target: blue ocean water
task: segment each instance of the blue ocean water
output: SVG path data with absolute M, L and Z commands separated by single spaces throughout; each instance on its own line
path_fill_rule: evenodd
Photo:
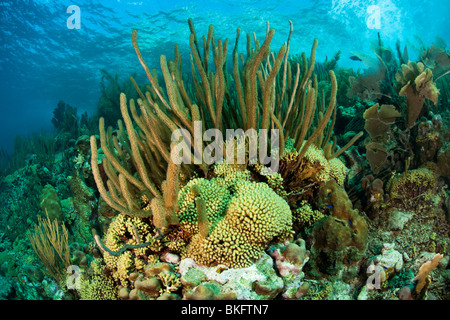
M 276 50 L 287 40 L 290 19 L 294 27 L 291 43 L 291 53 L 309 52 L 314 38 L 319 38 L 318 60 L 322 61 L 341 50 L 343 58 L 339 62 L 339 66 L 361 68 L 361 64 L 349 59 L 352 51 L 370 53 L 370 44 L 380 35 L 385 43 L 393 47 L 397 40 L 408 46 L 411 56 L 417 55 L 413 48 L 419 46 L 416 35 L 428 46 L 439 36 L 450 44 L 449 0 L 422 1 L 398 0 L 360 1 L 340 0 L 247 0 L 233 1 L 229 0 L 187 1 L 176 0 L 160 1 L 149 0 L 141 1 L 113 0 L 109 1 L 81 0 L 77 1 L 28 0 L 0 0 L 0 138 L 0 146 L 11 153 L 15 134 L 26 135 L 43 129 L 50 134 L 54 131 L 51 121 L 53 111 L 60 99 L 78 109 L 78 114 L 95 112 L 100 92 L 101 69 L 105 69 L 111 74 L 118 73 L 122 79 L 136 71 L 138 82 L 145 82 L 144 75 L 131 43 L 131 33 L 134 28 L 138 30 L 139 44 L 149 66 L 159 68 L 159 56 L 163 54 L 172 57 L 174 44 L 179 44 L 183 55 L 188 58 L 188 45 L 189 31 L 187 19 L 192 18 L 199 35 L 206 34 L 210 23 L 215 26 L 216 38 L 228 38 L 233 44 L 237 27 L 241 28 L 243 35 L 255 32 L 260 39 L 264 37 L 267 22 L 277 31 L 271 46 Z M 77 5 L 80 10 L 80 29 L 69 29 L 67 23 L 72 13 L 66 10 L 71 5 Z M 379 11 L 378 21 L 370 20 L 375 6 Z

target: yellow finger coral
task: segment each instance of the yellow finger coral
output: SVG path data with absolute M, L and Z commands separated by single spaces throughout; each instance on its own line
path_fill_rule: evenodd
M 105 275 L 104 268 L 105 267 L 100 264 L 100 260 L 94 260 L 91 264 L 90 272 L 92 272 L 88 278 L 84 272 L 81 276 L 80 288 L 76 290 L 80 296 L 81 300 L 118 300 L 117 289 L 116 285 L 113 280 Z
M 113 252 L 118 252 L 126 245 L 137 245 L 141 243 L 149 243 L 149 245 L 141 248 L 135 248 L 131 250 L 127 250 L 118 255 L 111 254 L 107 251 L 102 252 L 106 265 L 112 272 L 113 277 L 117 280 L 125 282 L 131 272 L 138 270 L 143 268 L 144 264 L 140 261 L 139 257 L 148 255 L 148 250 L 156 252 L 162 249 L 160 241 L 155 239 L 151 233 L 150 226 L 139 218 L 132 218 L 125 215 L 118 215 L 110 225 L 104 239 L 104 245 Z
M 307 228 L 312 226 L 315 223 L 324 217 L 324 214 L 318 210 L 313 210 L 310 204 L 305 200 L 301 201 L 300 205 L 293 213 L 293 217 L 294 223 L 298 223 L 299 227 L 303 227 Z

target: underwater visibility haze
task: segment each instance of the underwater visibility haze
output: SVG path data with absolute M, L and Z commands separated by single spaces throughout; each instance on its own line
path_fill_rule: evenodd
M 448 186 L 450 175 L 450 44 L 449 1 L 390 0 L 188 1 L 102 1 L 0 0 L 0 111 L 0 300 L 450 300 L 450 197 Z

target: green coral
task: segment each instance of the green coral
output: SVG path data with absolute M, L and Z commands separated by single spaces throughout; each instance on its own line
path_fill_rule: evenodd
M 396 274 L 392 277 L 388 279 L 388 283 L 395 289 L 400 289 L 406 286 L 410 287 L 410 289 L 414 289 L 415 284 L 414 283 L 414 273 L 410 270 L 401 270 L 400 272 Z
M 227 189 L 227 185 L 225 179 L 216 179 L 208 180 L 201 178 L 196 179 L 192 179 L 180 192 L 178 196 L 179 206 L 178 216 L 182 228 L 192 234 L 198 233 L 198 219 L 195 199 L 203 199 L 206 205 L 206 214 L 211 227 L 213 228 L 222 217 L 226 207 L 231 197 L 230 191 Z
M 80 296 L 81 300 L 118 300 L 117 290 L 116 286 L 112 278 L 107 276 L 104 271 L 104 266 L 100 264 L 100 260 L 95 260 L 91 263 L 90 274 L 89 276 L 82 274 L 80 283 L 80 287 L 77 291 Z
M 188 216 L 185 209 L 179 217 L 181 224 L 189 218 L 189 222 L 194 221 L 197 214 L 193 206 L 195 194 L 193 192 L 189 198 L 185 196 L 194 184 L 198 190 L 199 199 L 205 200 L 205 210 L 210 224 L 208 233 L 199 232 L 193 236 L 187 248 L 186 256 L 191 257 L 199 263 L 206 265 L 225 264 L 231 267 L 245 267 L 251 264 L 252 260 L 260 257 L 268 243 L 275 240 L 283 240 L 290 235 L 292 224 L 292 214 L 286 201 L 275 193 L 267 184 L 252 182 L 247 179 L 248 175 L 242 171 L 225 170 L 223 175 L 210 180 L 196 179 L 187 184 L 180 193 L 180 199 L 188 200 L 188 205 L 182 201 L 180 208 L 190 207 Z
M 58 221 L 63 221 L 63 214 L 60 200 L 55 189 L 52 185 L 47 184 L 42 191 L 40 206 L 44 216 L 48 215 L 51 220 L 58 219 Z

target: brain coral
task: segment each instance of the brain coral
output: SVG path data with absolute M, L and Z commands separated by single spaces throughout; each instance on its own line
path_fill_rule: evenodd
M 251 264 L 252 260 L 260 257 L 269 242 L 286 239 L 290 234 L 292 223 L 292 216 L 291 211 L 286 201 L 275 193 L 267 184 L 252 182 L 245 179 L 246 175 L 234 174 L 238 178 L 231 183 L 230 174 L 225 177 L 217 177 L 210 180 L 196 179 L 186 185 L 180 193 L 186 202 L 181 201 L 180 208 L 191 208 L 187 210 L 181 210 L 180 223 L 192 222 L 197 220 L 197 214 L 193 207 L 195 192 L 198 198 L 204 199 L 206 215 L 209 221 L 208 232 L 198 232 L 192 238 L 189 244 L 185 255 L 192 258 L 201 264 L 207 265 L 224 264 L 234 268 L 245 267 Z M 187 196 L 193 187 L 194 183 L 196 191 Z

